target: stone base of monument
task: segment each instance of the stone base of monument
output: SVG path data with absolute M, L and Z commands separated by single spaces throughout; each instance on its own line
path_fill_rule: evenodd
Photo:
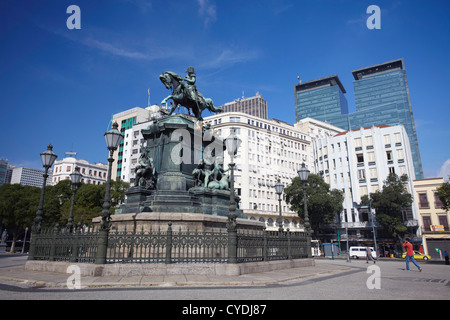
M 120 211 L 122 213 L 147 212 L 151 210 L 143 203 L 147 200 L 147 196 L 152 194 L 152 190 L 147 190 L 143 188 L 135 186 L 136 187 L 132 187 L 126 191 L 126 205 L 122 205 Z
M 172 223 L 172 231 L 180 231 L 202 232 L 217 231 L 220 229 L 226 233 L 227 216 L 216 216 L 207 214 L 172 212 L 142 212 L 140 213 L 117 214 L 111 216 L 111 232 L 117 231 L 121 232 L 125 230 L 129 232 L 147 232 L 151 230 L 156 231 L 167 231 L 169 222 Z M 237 229 L 244 230 L 264 230 L 264 223 L 259 221 L 237 218 Z M 92 221 L 96 229 L 100 225 L 101 218 L 96 216 Z
M 230 191 L 199 187 L 190 188 L 188 191 L 180 190 L 175 191 L 171 190 L 149 190 L 139 187 L 133 187 L 126 191 L 126 200 L 116 212 L 122 214 L 150 212 L 162 212 L 171 213 L 176 212 L 204 214 L 216 216 L 228 216 L 230 205 Z M 241 209 L 236 209 L 237 218 L 246 218 Z
M 281 260 L 262 262 L 254 262 L 233 264 L 221 263 L 187 263 L 165 264 L 139 264 L 133 263 L 111 264 L 100 265 L 84 263 L 58 262 L 48 261 L 30 260 L 25 263 L 25 270 L 63 273 L 67 273 L 69 267 L 75 265 L 79 267 L 81 276 L 107 277 L 108 276 L 121 276 L 125 277 L 129 276 L 174 275 L 205 275 L 228 276 L 237 276 L 246 274 L 266 272 L 277 270 L 315 266 L 315 261 L 312 257 L 305 259 L 299 259 Z

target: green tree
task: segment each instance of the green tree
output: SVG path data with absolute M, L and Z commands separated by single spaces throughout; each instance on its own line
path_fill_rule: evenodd
M 115 208 L 119 205 L 124 202 L 125 198 L 125 193 L 130 187 L 130 183 L 125 182 L 121 180 L 112 180 L 111 183 L 111 207 Z M 103 197 L 106 188 L 106 184 L 103 184 Z
M 74 213 L 74 225 L 79 223 L 84 224 L 90 224 L 92 219 L 93 218 L 100 215 L 102 209 L 104 189 L 101 185 L 85 184 L 81 184 L 76 193 L 75 198 L 73 215 Z M 72 197 L 72 190 L 71 195 L 64 203 L 61 208 L 61 223 L 66 224 L 70 214 Z
M 446 211 L 450 211 L 450 182 L 446 182 L 436 189 L 436 194 L 437 192 L 438 197 L 442 203 L 443 204 L 442 209 L 444 209 Z
M 406 186 L 408 182 L 408 177 L 406 174 L 399 177 L 395 174 L 390 174 L 384 182 L 383 189 L 370 194 L 370 198 L 372 199 L 372 208 L 374 208 L 376 212 L 376 219 L 392 237 L 397 238 L 400 242 L 407 232 L 407 228 L 404 224 L 402 212 L 407 209 L 410 208 L 413 201 L 411 194 L 407 190 Z
M 7 229 L 9 235 L 12 235 L 12 241 L 11 252 L 14 252 L 14 249 L 16 240 L 23 236 L 25 228 L 32 226 L 36 213 L 38 207 L 41 189 L 37 187 L 25 186 L 18 184 L 5 184 L 0 187 L 0 217 L 3 227 Z
M 90 224 L 93 218 L 100 216 L 102 209 L 106 188 L 106 184 L 99 185 L 87 184 L 82 184 L 79 188 L 76 193 L 74 204 L 74 224 Z M 125 191 L 130 187 L 130 184 L 122 181 L 111 181 L 111 213 L 113 214 L 116 207 L 125 200 Z M 63 224 L 67 223 L 71 208 L 72 190 L 70 184 L 70 196 L 67 196 L 67 191 L 66 193 L 65 200 L 61 208 L 61 219 Z M 61 186 L 60 189 L 64 190 Z
M 313 230 L 318 230 L 320 225 L 334 223 L 336 217 L 336 213 L 341 212 L 343 208 L 342 204 L 344 199 L 342 191 L 336 189 L 330 190 L 330 185 L 325 182 L 322 177 L 314 174 L 310 174 L 306 184 L 307 206 L 311 226 Z M 290 206 L 291 210 L 297 212 L 300 218 L 304 219 L 304 203 L 303 184 L 297 176 L 292 180 L 292 184 L 285 188 L 284 191 L 286 197 L 286 201 Z

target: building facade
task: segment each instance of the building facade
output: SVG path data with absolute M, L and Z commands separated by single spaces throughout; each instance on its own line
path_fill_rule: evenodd
M 155 106 L 150 106 L 146 108 L 135 107 L 113 115 L 112 123 L 117 122 L 119 126 L 119 130 L 123 135 L 127 129 L 131 129 L 135 124 L 146 122 L 152 119 L 153 115 L 158 114 L 159 107 Z M 114 162 L 111 175 L 112 179 L 120 179 L 122 175 L 123 155 L 124 141 L 122 140 L 117 151 L 113 154 Z
M 361 197 L 382 189 L 384 181 L 391 172 L 400 175 L 407 174 L 409 178 L 407 189 L 413 196 L 414 190 L 411 176 L 414 176 L 413 163 L 408 136 L 403 126 L 392 126 L 382 125 L 341 132 L 333 135 L 336 131 L 336 127 L 327 127 L 326 123 L 321 123 L 316 120 L 305 119 L 296 125 L 306 127 L 306 122 L 313 129 L 309 131 L 312 141 L 312 149 L 314 160 L 314 172 L 322 177 L 329 184 L 331 189 L 336 189 L 344 191 L 343 211 L 338 218 L 335 228 L 343 233 L 343 227 L 347 228 L 349 239 L 356 244 L 365 244 L 373 242 L 372 229 L 372 219 L 368 208 L 360 206 Z M 409 228 L 411 233 L 417 234 L 418 224 L 418 214 L 416 209 L 413 205 L 410 210 L 405 211 L 404 223 Z
M 235 188 L 241 200 L 240 207 L 249 218 L 265 222 L 267 230 L 278 230 L 279 202 L 274 187 L 278 180 L 286 187 L 291 184 L 293 178 L 297 176 L 303 162 L 311 170 L 313 162 L 310 156 L 310 139 L 306 133 L 291 125 L 275 119 L 266 120 L 255 116 L 237 112 L 229 112 L 215 115 L 205 118 L 205 123 L 210 124 L 218 137 L 225 139 L 234 131 L 243 142 L 234 161 L 236 165 L 235 178 Z M 290 210 L 283 197 L 281 205 L 283 227 L 295 231 L 304 229 L 297 214 Z M 229 155 L 224 151 L 224 168 L 230 161 Z
M 73 155 L 67 156 L 61 160 L 56 160 L 54 164 L 53 174 L 52 181 L 52 185 L 55 185 L 59 182 L 65 180 L 70 180 L 70 174 L 75 171 L 75 167 L 79 167 L 79 171 L 82 175 L 81 182 L 87 184 L 92 184 L 97 185 L 106 183 L 107 175 L 107 171 L 108 167 L 107 164 L 100 163 L 92 164 L 85 160 L 81 159 L 77 159 Z
M 257 92 L 255 96 L 246 98 L 242 97 L 241 99 L 237 99 L 231 102 L 226 103 L 220 107 L 226 112 L 239 112 L 254 116 L 265 119 L 268 119 L 267 104 L 266 100 Z
M 18 184 L 32 186 L 42 188 L 43 182 L 43 178 L 44 170 L 22 167 L 13 168 L 11 178 L 11 184 Z M 47 180 L 46 185 L 51 185 L 52 181 L 52 172 L 51 168 L 48 172 L 48 176 Z
M 414 184 L 416 204 L 418 207 L 420 227 L 422 235 L 424 253 L 428 254 L 434 259 L 439 260 L 441 256 L 436 249 L 437 248 L 443 252 L 444 251 L 450 252 L 450 244 L 449 213 L 442 209 L 442 204 L 436 193 L 436 189 L 444 183 L 444 178 L 429 178 L 427 179 L 420 179 L 412 181 Z
M 12 171 L 14 167 L 15 166 L 10 165 L 8 161 L 8 160 L 0 158 L 0 186 L 3 184 L 9 184 L 11 180 Z
M 341 119 L 343 114 L 348 114 L 348 103 L 344 95 L 346 91 L 337 75 L 326 77 L 296 84 L 294 88 L 295 92 L 295 103 L 296 107 L 295 111 L 296 115 L 296 122 L 300 121 L 301 119 L 308 118 L 316 119 L 333 124 L 337 122 Z
M 304 117 L 309 117 L 332 124 L 343 129 L 349 130 L 380 125 L 403 125 L 409 137 L 414 167 L 414 174 L 417 179 L 423 178 L 423 173 L 418 144 L 405 68 L 403 58 L 351 71 L 355 80 L 353 82 L 356 112 L 349 114 L 343 96 L 345 90 L 336 75 L 295 85 L 295 106 L 297 121 Z

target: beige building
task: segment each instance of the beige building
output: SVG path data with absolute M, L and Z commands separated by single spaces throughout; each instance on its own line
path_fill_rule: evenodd
M 442 256 L 444 251 L 450 252 L 450 232 L 448 223 L 450 214 L 442 209 L 442 204 L 436 193 L 436 189 L 444 183 L 444 178 L 429 178 L 427 179 L 421 179 L 413 181 L 415 192 L 415 198 L 420 218 L 419 221 L 422 234 L 424 252 L 432 257 L 432 259 L 439 259 L 440 257 L 439 253 L 434 249 L 436 248 L 442 249 Z
M 220 107 L 226 112 L 240 112 L 268 120 L 267 104 L 266 100 L 257 92 L 255 96 L 251 97 L 246 97 L 248 98 L 242 97 L 241 99 L 237 99 L 231 102 L 226 103 Z

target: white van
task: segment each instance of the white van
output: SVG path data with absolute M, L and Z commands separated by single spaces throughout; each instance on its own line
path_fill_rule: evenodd
M 366 257 L 367 247 L 352 247 L 354 246 L 350 247 L 350 252 L 349 256 L 354 259 L 364 258 L 365 259 Z M 373 247 L 369 247 L 369 249 L 373 258 L 376 259 L 376 253 Z

